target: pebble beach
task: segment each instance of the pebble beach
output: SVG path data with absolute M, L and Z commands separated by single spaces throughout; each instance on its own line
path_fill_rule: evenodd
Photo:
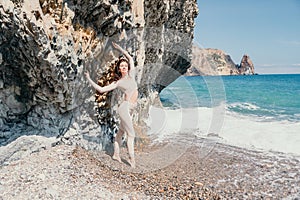
M 111 153 L 110 149 L 103 151 L 88 151 L 77 146 L 58 145 L 32 154 L 20 160 L 14 161 L 0 168 L 0 200 L 19 199 L 300 199 L 300 162 L 298 157 L 276 152 L 268 152 L 249 150 L 220 143 L 216 143 L 212 148 L 205 146 L 194 145 L 184 146 L 178 143 L 161 143 L 146 146 L 142 148 L 136 149 L 136 155 L 137 167 L 133 170 L 126 161 L 127 157 L 126 147 L 122 148 L 122 164 L 111 159 Z M 176 150 L 182 153 L 176 155 Z

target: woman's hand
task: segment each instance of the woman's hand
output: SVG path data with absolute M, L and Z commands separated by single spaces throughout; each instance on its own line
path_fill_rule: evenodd
M 114 42 L 112 42 L 113 47 L 121 51 L 123 50 L 119 45 Z
M 87 71 L 84 73 L 87 79 L 90 79 L 90 75 L 88 71 Z
M 120 51 L 120 52 L 124 54 L 129 61 L 130 66 L 134 67 L 132 66 L 134 66 L 134 62 L 133 59 L 129 53 L 120 46 L 114 42 L 112 42 L 113 47 Z

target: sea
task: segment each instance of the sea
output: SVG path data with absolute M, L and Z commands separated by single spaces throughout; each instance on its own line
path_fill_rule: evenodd
M 268 75 L 251 75 L 229 76 L 182 76 L 166 87 L 160 94 L 160 98 L 164 109 L 152 107 L 150 111 L 150 125 L 152 133 L 156 133 L 158 139 L 162 139 L 167 137 L 171 137 L 179 133 L 185 133 L 189 132 L 201 137 L 209 137 L 233 145 L 248 148 L 274 152 L 281 152 L 299 156 L 300 154 L 300 74 L 272 74 Z

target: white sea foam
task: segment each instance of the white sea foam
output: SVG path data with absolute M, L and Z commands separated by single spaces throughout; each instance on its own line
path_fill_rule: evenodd
M 278 121 L 259 121 L 254 118 L 231 113 L 225 110 L 225 106 L 222 105 L 215 108 L 202 108 L 183 109 L 171 110 L 151 107 L 150 111 L 149 124 L 150 129 L 148 134 L 155 135 L 158 141 L 173 137 L 177 137 L 178 133 L 189 133 L 204 137 L 208 135 L 214 135 L 222 138 L 222 142 L 246 148 L 253 148 L 270 151 L 275 151 L 300 155 L 300 122 Z
M 235 107 L 249 110 L 257 110 L 261 109 L 260 107 L 251 103 L 233 103 L 229 106 L 231 107 Z

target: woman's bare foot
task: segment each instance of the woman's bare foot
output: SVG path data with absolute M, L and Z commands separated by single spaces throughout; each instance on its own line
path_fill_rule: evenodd
M 132 168 L 135 168 L 136 166 L 135 159 L 134 158 L 130 158 L 128 161 L 128 162 Z
M 122 163 L 120 156 L 113 155 L 112 158 L 117 161 L 121 163 Z

